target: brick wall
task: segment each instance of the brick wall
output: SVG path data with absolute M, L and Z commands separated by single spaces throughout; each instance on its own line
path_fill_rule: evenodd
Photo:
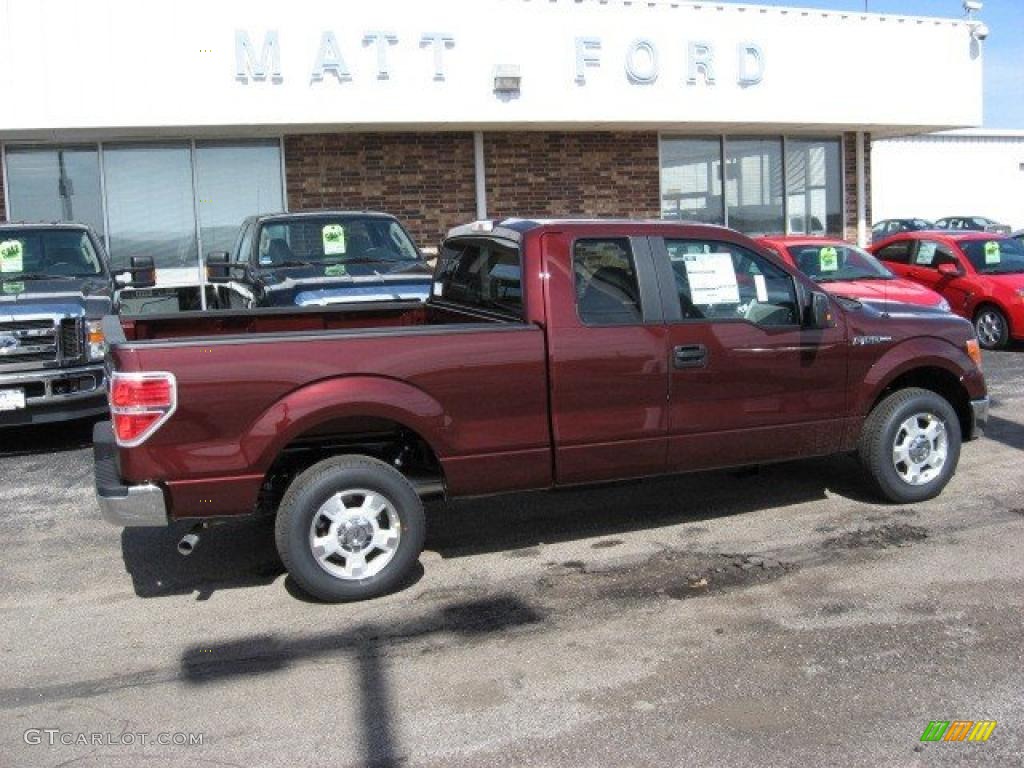
M 844 238 L 852 242 L 856 242 L 858 237 L 857 211 L 858 207 L 857 194 L 858 189 L 856 155 L 856 133 L 849 132 L 844 135 L 844 206 L 846 226 Z M 871 139 L 870 134 L 865 134 L 865 186 L 867 235 L 869 240 L 872 221 L 871 194 Z
M 472 133 L 348 133 L 287 136 L 285 140 L 285 157 L 288 204 L 291 211 L 320 208 L 381 210 L 401 218 L 421 247 L 435 247 L 449 228 L 475 219 L 475 189 Z
M 494 218 L 509 216 L 550 216 L 563 215 L 655 217 L 659 215 L 659 167 L 657 134 L 652 132 L 489 132 L 484 134 L 488 216 Z

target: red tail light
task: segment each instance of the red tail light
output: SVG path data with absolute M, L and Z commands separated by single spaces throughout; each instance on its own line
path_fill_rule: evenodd
M 140 444 L 153 434 L 172 414 L 176 407 L 176 381 L 173 374 L 164 372 L 124 373 L 114 372 L 111 377 L 109 398 L 115 436 L 119 446 L 132 447 Z

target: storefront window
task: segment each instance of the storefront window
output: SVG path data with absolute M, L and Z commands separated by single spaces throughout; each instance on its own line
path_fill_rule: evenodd
M 749 234 L 783 233 L 787 231 L 784 215 L 782 145 L 781 138 L 757 138 L 737 139 L 729 137 L 726 141 L 725 187 L 729 226 Z
M 10 220 L 39 222 L 62 221 L 86 223 L 102 234 L 104 228 L 100 188 L 98 154 L 94 147 L 67 147 L 63 148 L 8 148 L 6 153 L 8 186 L 9 190 L 8 211 Z
M 724 223 L 721 172 L 721 140 L 717 138 L 665 138 L 661 146 L 661 210 L 663 218 L 718 224 Z
M 202 248 L 205 252 L 229 250 L 236 239 L 242 220 L 249 215 L 282 211 L 283 206 L 279 145 L 277 141 L 244 143 L 196 142 L 196 161 Z
M 839 139 L 786 139 L 786 179 L 787 213 L 791 234 L 841 235 L 842 223 L 841 151 Z

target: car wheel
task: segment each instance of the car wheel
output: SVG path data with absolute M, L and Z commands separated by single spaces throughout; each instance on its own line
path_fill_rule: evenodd
M 275 524 L 275 538 L 282 561 L 297 584 L 310 595 L 327 602 L 353 601 L 376 597 L 396 588 L 416 564 L 425 539 L 425 521 L 422 503 L 413 485 L 398 471 L 384 462 L 364 456 L 343 456 L 323 461 L 307 469 L 292 482 L 279 507 Z
M 892 393 L 878 404 L 865 421 L 859 448 L 860 460 L 884 497 L 895 503 L 913 503 L 933 498 L 940 493 L 954 474 L 959 458 L 961 443 L 961 427 L 956 413 L 948 401 L 931 391 L 917 388 L 909 388 Z
M 991 306 L 984 306 L 975 315 L 974 324 L 979 343 L 984 349 L 998 349 L 1006 346 L 1009 338 L 1009 327 L 1006 317 L 998 308 Z

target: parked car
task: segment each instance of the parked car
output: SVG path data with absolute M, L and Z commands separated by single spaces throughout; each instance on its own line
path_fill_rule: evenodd
M 424 540 L 423 496 L 457 497 L 561 487 L 857 451 L 881 495 L 892 502 L 917 502 L 939 494 L 955 471 L 962 439 L 970 438 L 987 419 L 988 403 L 977 342 L 969 322 L 945 312 L 883 313 L 872 305 L 834 297 L 739 233 L 720 227 L 663 222 L 506 220 L 453 229 L 443 246 L 430 297 L 425 304 L 389 303 L 104 320 L 110 346 L 112 423 L 98 425 L 94 436 L 97 492 L 103 516 L 117 525 L 165 525 L 171 520 L 211 521 L 253 514 L 274 514 L 276 542 L 284 563 L 302 589 L 326 601 L 376 596 L 398 586 L 416 562 Z M 195 546 L 198 527 L 181 547 Z
M 885 238 L 902 232 L 911 231 L 918 231 L 934 229 L 936 225 L 932 222 L 924 219 L 916 218 L 905 218 L 901 219 L 888 219 L 877 222 L 872 228 L 872 243 Z
M 432 272 L 407 232 L 396 218 L 388 214 L 365 212 L 315 211 L 249 217 L 243 222 L 232 251 L 210 253 L 206 260 L 208 281 L 217 285 L 217 306 L 223 308 L 242 308 L 284 306 L 324 306 L 329 304 L 400 299 L 425 300 L 429 293 Z
M 760 244 L 798 269 L 832 294 L 864 301 L 911 304 L 949 312 L 950 306 L 943 297 L 913 281 L 897 277 L 869 253 L 841 239 L 798 236 L 771 236 L 757 239 Z
M 117 310 L 115 280 L 110 270 L 101 239 L 88 227 L 75 224 L 40 224 L 20 223 L 0 225 L 0 427 L 65 420 L 102 414 L 107 410 L 103 361 L 106 349 L 100 318 Z
M 896 273 L 930 288 L 944 296 L 951 306 L 952 311 L 973 321 L 980 344 L 989 350 L 1004 347 L 1011 338 L 1024 339 L 1024 244 L 1014 238 L 976 231 L 948 232 L 933 231 L 898 235 L 871 246 L 873 253 Z
M 978 216 L 954 216 L 941 218 L 935 222 L 935 229 L 942 230 L 956 230 L 979 231 L 1001 234 L 1010 234 L 1011 228 L 1007 225 L 999 223 L 987 218 Z

